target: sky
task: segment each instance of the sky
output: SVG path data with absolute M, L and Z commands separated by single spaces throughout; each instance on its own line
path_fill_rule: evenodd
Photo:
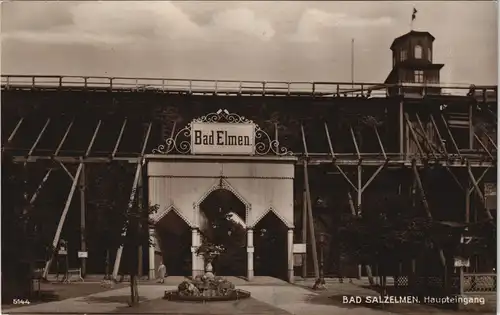
M 446 64 L 441 73 L 441 82 L 463 84 L 498 84 L 498 45 L 497 4 L 491 1 L 386 1 L 321 2 L 307 1 L 219 1 L 120 1 L 78 1 L 50 2 L 17 1 L 1 3 L 1 73 L 6 74 L 34 74 L 156 78 L 307 81 L 351 82 L 351 40 L 354 39 L 354 79 L 358 82 L 383 82 L 390 71 L 392 59 L 389 47 L 395 38 L 409 31 L 413 6 L 418 10 L 413 26 L 414 30 L 430 32 L 436 39 L 434 43 L 434 62 Z

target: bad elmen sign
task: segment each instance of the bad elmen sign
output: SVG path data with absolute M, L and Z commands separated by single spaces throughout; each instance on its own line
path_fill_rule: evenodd
M 192 123 L 191 130 L 191 150 L 192 154 L 217 154 L 240 155 L 253 155 L 255 152 L 255 124 L 251 123 L 244 123 L 240 124 L 236 123 Z

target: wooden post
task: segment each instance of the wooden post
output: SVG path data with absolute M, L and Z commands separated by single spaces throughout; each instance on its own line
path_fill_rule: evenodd
M 302 242 L 307 245 L 307 214 L 308 216 L 307 209 L 307 194 L 305 188 L 303 191 L 302 207 L 303 205 L 302 214 Z M 307 278 L 307 254 L 303 254 L 302 257 L 302 278 Z
M 471 203 L 470 196 L 471 195 L 469 191 L 470 183 L 470 179 L 469 181 L 468 179 L 467 189 L 464 190 L 465 196 L 465 223 L 469 223 L 470 221 L 470 207 Z
M 469 223 L 470 221 L 470 214 L 471 198 L 471 194 L 470 190 L 471 182 L 470 178 L 467 178 L 466 184 L 466 189 L 464 189 L 465 197 L 465 223 Z M 472 104 L 470 104 L 469 107 L 469 150 L 473 150 L 474 146 L 474 127 L 472 119 Z M 463 268 L 460 268 L 460 285 L 461 291 L 463 288 Z
M 473 109 L 472 104 L 469 104 L 469 111 L 468 115 L 469 123 L 468 130 L 469 128 L 469 149 L 472 150 L 474 145 L 474 134 L 473 115 Z
M 82 168 L 80 178 L 80 236 L 80 242 L 81 246 L 80 247 L 82 252 L 87 252 L 86 243 L 86 198 L 85 194 L 86 186 L 85 166 L 82 162 Z M 86 274 L 86 258 L 82 257 L 81 260 L 81 267 L 82 277 L 85 278 Z
M 400 153 L 402 156 L 405 152 L 404 147 L 404 105 L 403 101 L 400 101 L 399 106 L 399 143 Z
M 310 192 L 309 181 L 308 170 L 307 165 L 307 161 L 304 161 L 304 172 L 306 192 L 307 201 L 309 228 L 311 247 L 313 258 L 313 262 L 315 277 L 317 279 L 319 279 L 319 265 L 317 251 L 313 216 L 312 211 L 312 205 Z
M 140 207 L 146 207 L 149 205 L 145 205 L 143 197 L 144 193 L 143 188 L 143 170 L 141 170 L 141 172 L 138 183 L 138 188 L 137 186 L 138 192 L 138 203 Z M 137 275 L 140 277 L 144 276 L 143 275 L 143 246 L 139 244 L 138 249 L 138 268 Z
M 362 168 L 361 164 L 358 164 L 357 169 L 357 198 L 356 213 L 358 216 L 361 215 L 362 194 Z M 358 265 L 358 279 L 360 279 L 362 274 L 362 265 Z
M 363 190 L 362 179 L 362 166 L 359 164 L 357 167 L 357 202 L 356 211 L 359 216 L 361 214 L 362 194 Z

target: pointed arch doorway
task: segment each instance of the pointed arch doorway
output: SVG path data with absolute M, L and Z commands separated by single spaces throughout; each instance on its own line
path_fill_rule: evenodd
M 176 209 L 171 209 L 168 213 L 159 220 L 156 225 L 156 236 L 160 251 L 160 255 L 157 258 L 158 262 L 156 262 L 157 266 L 161 261 L 165 264 L 167 275 L 174 276 L 191 276 L 191 270 L 192 259 L 191 254 L 191 228 L 181 217 Z
M 288 260 L 288 228 L 276 214 L 273 210 L 267 212 L 263 218 L 253 227 L 254 245 L 254 268 L 255 276 L 266 276 L 278 278 L 286 281 L 288 276 L 287 270 Z
M 199 204 L 199 229 L 201 237 L 201 241 L 224 246 L 225 250 L 221 255 L 214 260 L 213 265 L 215 274 L 222 276 L 227 276 L 246 277 L 247 270 L 246 235 L 246 212 L 247 206 L 232 192 L 222 186 L 214 190 Z

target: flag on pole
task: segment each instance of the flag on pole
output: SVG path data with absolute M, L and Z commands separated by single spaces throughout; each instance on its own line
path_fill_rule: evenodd
M 416 18 L 416 13 L 419 12 L 415 9 L 417 8 L 413 8 L 412 19 L 413 22 Z

